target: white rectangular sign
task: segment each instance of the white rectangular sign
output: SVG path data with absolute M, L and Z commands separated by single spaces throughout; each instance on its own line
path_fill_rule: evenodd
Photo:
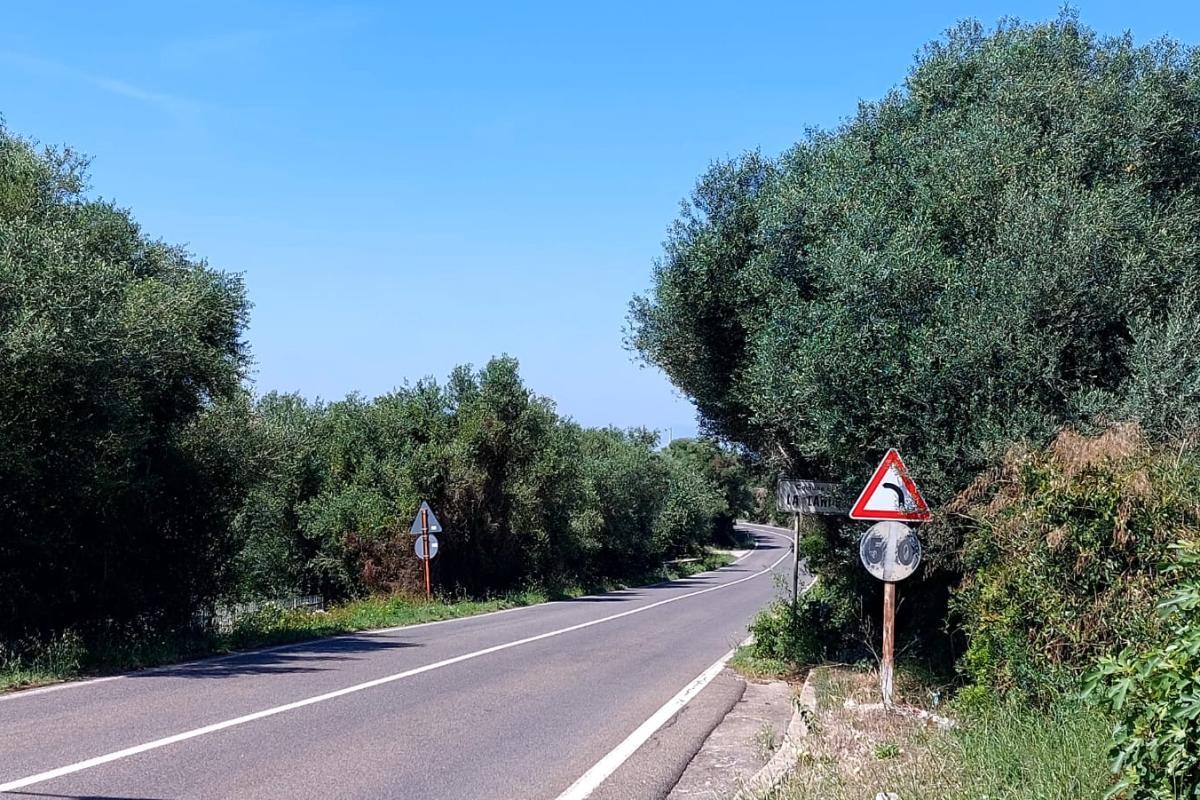
M 809 514 L 841 515 L 847 513 L 847 509 L 837 501 L 838 484 L 798 479 L 780 479 L 777 488 L 777 504 L 780 511 Z

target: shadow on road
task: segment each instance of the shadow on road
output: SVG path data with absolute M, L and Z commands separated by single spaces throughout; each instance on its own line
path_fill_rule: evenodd
M 336 668 L 338 663 L 358 659 L 358 654 L 373 653 L 388 650 L 416 647 L 420 645 L 365 635 L 347 635 L 334 638 L 287 645 L 282 649 L 274 651 L 247 652 L 194 663 L 157 668 L 130 674 L 130 678 L 170 677 L 197 678 L 230 677 L 250 675 L 293 674 L 325 671 Z
M 740 563 L 722 567 L 714 573 L 671 580 L 643 586 L 632 589 L 618 590 L 597 595 L 571 598 L 564 598 L 561 602 L 584 603 L 618 603 L 645 598 L 652 591 L 673 588 L 706 588 L 725 583 L 721 576 L 758 572 L 760 568 Z M 759 539 L 758 551 L 767 552 L 785 548 L 777 540 Z

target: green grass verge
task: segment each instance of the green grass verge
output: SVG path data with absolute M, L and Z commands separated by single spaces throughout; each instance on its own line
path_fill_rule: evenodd
M 270 608 L 244 617 L 228 632 L 164 633 L 128 630 L 107 631 L 86 640 L 70 631 L 47 640 L 0 644 L 0 693 L 81 677 L 132 670 L 210 656 L 349 633 L 458 618 L 694 575 L 729 564 L 734 559 L 726 552 L 712 551 L 697 561 L 669 565 L 630 581 L 559 587 L 553 590 L 533 589 L 488 599 L 440 598 L 429 601 L 400 596 L 367 598 L 339 604 L 319 613 L 303 610 L 283 611 Z
M 745 677 L 755 680 L 799 680 L 802 676 L 803 671 L 797 668 L 794 664 L 780 659 L 757 656 L 753 645 L 744 645 L 738 647 L 728 665 L 731 669 Z
M 987 787 L 986 794 L 996 800 L 1017 800 L 1021 798 L 1042 798 L 1046 800 L 1072 800 L 1085 797 L 1101 797 L 1112 784 L 1107 755 L 1111 726 L 1109 720 L 1096 710 L 1071 702 L 1061 702 L 1044 710 L 1015 705 L 1006 705 L 972 716 L 952 737 L 952 743 L 944 753 L 944 763 L 959 765 L 958 778 L 951 797 L 980 797 L 978 787 Z
M 264 609 L 241 618 L 231 630 L 223 632 L 194 631 L 169 633 L 127 630 L 107 631 L 85 640 L 69 631 L 46 642 L 26 642 L 7 647 L 0 644 L 0 692 L 93 675 L 132 670 L 210 656 L 361 631 L 451 619 L 546 602 L 551 596 L 543 591 L 527 591 L 484 600 L 439 598 L 429 601 L 399 596 L 366 598 L 335 605 L 324 611 Z

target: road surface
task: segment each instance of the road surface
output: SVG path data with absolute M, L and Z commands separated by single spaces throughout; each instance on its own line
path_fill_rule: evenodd
M 650 722 L 670 701 L 746 636 L 748 623 L 780 590 L 776 576 L 790 576 L 790 541 L 777 530 L 753 527 L 757 547 L 736 564 L 685 580 L 451 621 L 339 637 L 0 697 L 0 797 L 133 799 L 206 798 L 410 798 L 424 800 L 555 800 L 571 787 L 578 798 L 587 786 L 623 759 L 618 747 Z

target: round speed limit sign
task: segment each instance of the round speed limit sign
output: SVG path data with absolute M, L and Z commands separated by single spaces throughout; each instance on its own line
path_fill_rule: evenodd
M 860 542 L 860 557 L 864 566 L 874 577 L 887 582 L 895 582 L 908 577 L 915 571 L 920 562 L 922 553 L 920 542 L 914 531 L 904 524 L 893 521 L 884 521 L 874 525 L 865 532 Z
M 425 536 L 419 535 L 415 537 L 414 550 L 419 559 L 426 559 Z M 428 558 L 432 559 L 438 554 L 439 546 L 439 541 L 435 535 L 429 533 L 428 538 L 429 551 Z

